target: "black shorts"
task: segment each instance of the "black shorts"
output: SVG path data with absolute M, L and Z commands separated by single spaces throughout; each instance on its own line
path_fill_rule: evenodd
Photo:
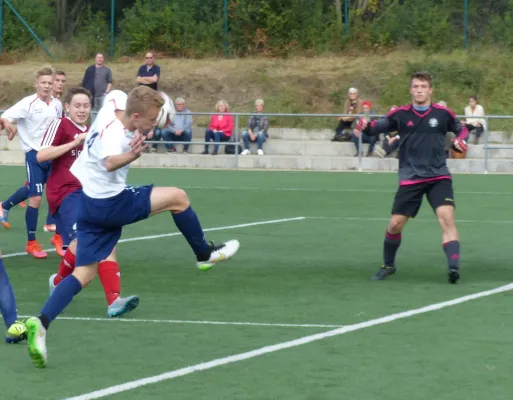
M 436 181 L 400 186 L 396 194 L 391 214 L 404 215 L 412 218 L 416 216 L 421 206 L 424 193 L 434 211 L 440 206 L 449 205 L 455 207 L 453 188 L 451 179 L 441 179 Z

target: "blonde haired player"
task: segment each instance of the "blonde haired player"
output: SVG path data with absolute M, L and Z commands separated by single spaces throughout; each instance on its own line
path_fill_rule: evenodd
M 39 162 L 52 161 L 52 171 L 48 180 L 46 192 L 50 211 L 55 217 L 58 230 L 62 235 L 64 256 L 60 263 L 58 272 L 49 278 L 50 294 L 60 282 L 74 271 L 76 259 L 76 225 L 82 187 L 76 177 L 71 174 L 70 169 L 83 150 L 83 143 L 87 133 L 87 122 L 90 115 L 92 97 L 89 90 L 79 87 L 69 89 L 65 106 L 69 116 L 54 121 L 43 138 L 42 147 L 37 157 Z M 99 262 L 98 274 L 103 287 L 108 305 L 107 313 L 108 317 L 117 317 L 131 311 L 137 307 L 139 300 L 138 296 L 121 297 L 120 269 L 114 251 L 106 259 Z M 119 90 L 109 93 L 105 106 L 100 110 L 100 119 L 95 121 L 98 126 L 103 119 L 106 124 L 116 117 L 116 113 L 123 113 L 125 107 L 127 95 Z
M 26 322 L 30 356 L 36 366 L 42 368 L 47 365 L 46 333 L 50 324 L 66 307 L 72 300 L 95 276 L 99 262 L 111 254 L 121 235 L 123 226 L 146 219 L 155 214 L 170 212 L 176 225 L 191 247 L 196 257 L 196 266 L 201 270 L 208 270 L 218 263 L 227 260 L 236 254 L 240 245 L 237 240 L 232 240 L 217 246 L 207 242 L 197 216 L 192 208 L 186 192 L 176 187 L 156 187 L 152 185 L 137 187 L 127 186 L 127 175 L 130 164 L 141 156 L 146 147 L 144 134 L 155 127 L 157 117 L 164 101 L 160 94 L 146 86 L 140 86 L 129 92 L 125 113 L 121 118 L 115 118 L 101 132 L 93 128 L 87 135 L 83 151 L 70 171 L 81 181 L 83 189 L 77 223 L 77 242 L 76 267 L 73 273 L 58 285 L 42 309 L 40 316 L 31 318 Z

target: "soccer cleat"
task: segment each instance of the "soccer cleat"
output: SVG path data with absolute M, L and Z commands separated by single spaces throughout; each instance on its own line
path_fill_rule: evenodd
M 14 323 L 8 328 L 5 340 L 7 342 L 5 343 L 13 344 L 18 343 L 26 339 L 27 337 L 27 331 L 26 327 L 24 323 L 20 321 L 17 321 Z
M 54 224 L 50 224 L 48 225 L 44 225 L 43 229 L 45 233 L 46 232 L 56 232 L 56 225 Z
M 234 256 L 237 252 L 239 250 L 240 244 L 238 240 L 231 240 L 216 246 L 211 241 L 211 252 L 209 258 L 206 260 L 197 260 L 196 266 L 202 271 L 206 271 L 210 269 L 219 262 L 224 261 Z
M 57 285 L 54 283 L 55 279 L 57 276 L 57 274 L 53 274 L 49 279 L 49 292 L 50 296 L 51 296 Z
M 112 318 L 119 317 L 136 309 L 139 303 L 139 296 L 130 296 L 125 298 L 118 297 L 108 308 L 107 315 Z
M 33 240 L 33 241 L 28 241 L 25 249 L 27 253 L 37 259 L 40 259 L 47 258 L 47 253 L 43 251 L 37 241 Z
M 33 317 L 26 320 L 27 336 L 29 355 L 33 362 L 37 368 L 45 368 L 47 363 L 46 333 L 46 330 L 42 324 L 39 318 Z
M 0 221 L 4 228 L 6 229 L 10 229 L 11 226 L 9 222 L 8 221 L 8 215 L 9 211 L 8 210 L 4 210 L 2 206 L 2 204 L 0 201 Z
M 62 237 L 58 234 L 53 234 L 55 235 L 51 238 L 51 242 L 53 246 L 54 245 L 56 252 L 60 257 L 64 257 L 65 251 L 62 249 L 63 245 Z
M 459 270 L 460 269 L 452 267 L 454 268 L 450 268 L 448 272 L 448 277 L 449 283 L 454 284 L 458 283 L 457 282 L 460 278 Z
M 19 207 L 24 208 L 28 207 L 27 206 L 27 204 L 23 201 L 19 203 Z
M 394 266 L 383 266 L 372 276 L 371 280 L 383 280 L 387 278 L 390 275 L 394 274 L 396 271 L 396 267 Z

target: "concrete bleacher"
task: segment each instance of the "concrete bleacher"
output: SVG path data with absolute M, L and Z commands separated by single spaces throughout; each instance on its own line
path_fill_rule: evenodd
M 187 155 L 181 153 L 182 144 L 176 145 L 178 152 L 173 154 L 166 154 L 164 144 L 159 144 L 157 152 L 145 154 L 136 162 L 134 166 L 147 167 L 205 168 L 230 168 L 251 169 L 304 170 L 334 171 L 339 170 L 359 170 L 358 158 L 354 156 L 355 150 L 353 143 L 343 142 L 331 142 L 333 130 L 315 130 L 276 128 L 270 130 L 270 140 L 264 144 L 264 156 L 256 156 L 256 145 L 252 144 L 252 154 L 247 156 L 238 155 L 237 160 L 234 155 L 226 155 L 222 145 L 217 156 L 199 154 L 203 151 L 203 145 L 193 143 L 204 142 L 204 128 L 194 128 L 192 144 Z M 490 146 L 502 144 L 512 144 L 512 149 L 489 149 L 488 172 L 513 173 L 513 138 L 498 132 L 490 132 Z M 469 146 L 467 158 L 462 160 L 448 160 L 452 172 L 463 172 L 480 173 L 484 171 L 484 161 L 485 153 L 483 144 Z M 0 136 L 0 164 L 23 165 L 24 155 L 17 136 L 12 142 L 4 136 Z M 393 158 L 363 157 L 361 166 L 362 170 L 377 171 L 393 171 L 397 169 L 397 160 Z M 364 144 L 364 154 L 368 146 Z M 210 151 L 214 150 L 210 145 Z

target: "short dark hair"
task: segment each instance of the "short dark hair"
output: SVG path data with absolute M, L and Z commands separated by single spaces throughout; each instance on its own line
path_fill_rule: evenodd
M 473 95 L 469 97 L 471 98 L 469 99 L 472 99 L 476 101 L 477 103 L 478 101 L 478 100 L 477 96 Z
M 410 83 L 410 85 L 414 78 L 419 80 L 428 82 L 428 83 L 431 88 L 432 82 L 432 76 L 428 73 L 424 71 L 420 71 L 416 72 L 411 75 Z
M 66 76 L 66 73 L 62 70 L 56 70 L 55 73 L 55 75 L 59 75 Z
M 92 103 L 92 95 L 90 91 L 82 87 L 73 87 L 68 90 L 68 92 L 66 98 L 66 104 L 70 104 L 72 100 L 75 95 L 82 94 L 88 96 L 89 99 Z

